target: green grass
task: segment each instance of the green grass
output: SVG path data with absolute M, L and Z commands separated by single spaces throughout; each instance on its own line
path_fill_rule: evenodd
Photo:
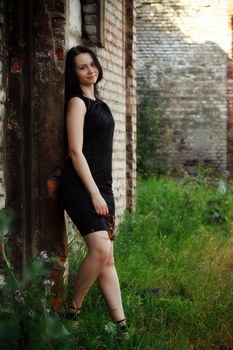
M 208 184 L 204 179 L 194 179 L 186 178 L 179 180 L 164 177 L 159 179 L 153 178 L 146 180 L 138 179 L 136 209 L 134 213 L 125 212 L 124 221 L 121 223 L 115 243 L 115 260 L 121 286 L 124 308 L 131 331 L 131 338 L 126 341 L 116 339 L 104 301 L 96 285 L 92 287 L 85 299 L 85 308 L 81 317 L 79 330 L 73 332 L 72 342 L 79 349 L 89 349 L 192 350 L 201 349 L 210 350 L 215 349 L 228 350 L 233 349 L 233 237 L 232 229 L 233 215 L 233 186 L 230 180 L 227 184 L 227 191 L 223 194 L 218 191 L 217 183 Z M 78 254 L 70 256 L 71 270 L 75 273 L 86 249 L 81 247 Z

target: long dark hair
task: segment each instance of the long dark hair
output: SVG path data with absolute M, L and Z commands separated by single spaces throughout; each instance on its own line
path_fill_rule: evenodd
M 82 53 L 89 53 L 91 56 L 99 71 L 98 77 L 96 82 L 94 85 L 94 94 L 95 98 L 99 98 L 100 94 L 97 86 L 98 82 L 103 79 L 103 71 L 100 63 L 95 53 L 91 49 L 87 47 L 82 45 L 77 46 L 73 47 L 67 51 L 66 55 L 65 66 L 65 78 L 64 101 L 64 140 L 65 152 L 67 155 L 68 147 L 68 139 L 66 129 L 66 116 L 68 104 L 69 99 L 72 94 L 83 94 L 80 84 L 79 79 L 75 72 L 75 63 L 74 58 L 78 55 Z
M 91 49 L 87 47 L 82 45 L 78 45 L 78 46 L 73 47 L 67 51 L 66 55 L 65 68 L 65 88 L 64 95 L 65 99 L 64 104 L 64 116 L 66 116 L 66 113 L 68 101 L 70 96 L 75 93 L 79 94 L 83 94 L 83 92 L 80 86 L 79 78 L 78 77 L 75 73 L 75 63 L 74 58 L 78 55 L 82 53 L 89 53 L 91 56 L 99 71 L 98 77 L 96 82 L 94 85 L 94 94 L 95 98 L 101 97 L 99 91 L 97 87 L 98 82 L 103 78 L 103 71 L 100 63 L 96 55 Z

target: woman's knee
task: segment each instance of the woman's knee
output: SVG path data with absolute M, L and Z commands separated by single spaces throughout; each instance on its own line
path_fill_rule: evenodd
M 97 247 L 93 250 L 92 248 L 92 253 L 95 254 L 95 255 L 100 262 L 104 263 L 104 264 L 108 262 L 110 251 L 110 245 L 105 243 L 100 246 Z
M 106 263 L 108 260 L 109 256 L 111 253 L 111 242 L 108 235 L 107 231 L 102 230 L 104 231 L 97 231 L 93 232 L 89 235 L 87 235 L 87 243 L 89 250 L 90 253 L 95 255 L 96 258 L 101 262 Z

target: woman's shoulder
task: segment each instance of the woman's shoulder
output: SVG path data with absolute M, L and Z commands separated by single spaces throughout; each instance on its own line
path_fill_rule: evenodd
M 70 94 L 68 100 L 69 101 L 73 98 L 77 97 L 83 100 L 84 102 L 85 100 L 81 94 L 77 93 L 72 93 L 74 94 Z
M 88 109 L 88 105 L 85 99 L 81 97 L 84 97 L 80 94 L 74 93 L 76 94 L 71 94 L 69 97 L 67 102 L 69 103 L 67 104 L 74 103 L 72 102 L 76 100 L 77 97 L 77 100 L 83 101 L 87 109 Z

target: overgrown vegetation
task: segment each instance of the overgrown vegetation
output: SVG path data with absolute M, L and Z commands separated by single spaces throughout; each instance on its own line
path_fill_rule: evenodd
M 91 349 L 182 350 L 229 350 L 233 348 L 233 295 L 232 291 L 233 277 L 232 273 L 233 261 L 233 231 L 232 227 L 233 217 L 232 209 L 233 203 L 233 185 L 232 180 L 210 179 L 201 173 L 195 178 L 187 177 L 177 180 L 167 177 L 143 179 L 138 177 L 136 210 L 133 214 L 126 211 L 124 219 L 120 225 L 115 244 L 115 259 L 122 290 L 122 294 L 125 311 L 130 329 L 130 336 L 128 340 L 117 339 L 114 325 L 111 321 L 104 300 L 95 284 L 85 299 L 78 330 L 70 330 L 68 321 L 57 319 L 60 325 L 57 332 L 45 332 L 48 323 L 44 321 L 49 314 L 39 312 L 29 303 L 25 309 L 23 325 L 30 335 L 31 342 L 30 349 L 54 349 L 58 350 L 75 349 Z M 8 308 L 17 286 L 8 287 L 9 279 L 0 290 L 6 301 L 1 304 L 0 314 L 5 323 L 5 336 L 3 344 L 17 338 L 19 323 L 7 320 L 16 318 Z M 69 257 L 71 276 L 75 276 L 78 267 L 85 253 L 86 248 L 82 243 L 76 251 L 73 239 L 69 243 L 70 253 Z M 35 301 L 41 299 L 32 286 L 31 291 Z M 43 339 L 49 334 L 49 342 Z M 61 338 L 56 339 L 55 334 L 60 334 Z M 69 289 L 74 288 L 70 282 Z M 34 313 L 30 315 L 30 307 Z M 56 318 L 51 313 L 49 317 Z M 18 347 L 8 346 L 13 349 Z
M 165 162 L 159 159 L 159 154 L 162 152 L 165 145 L 170 142 L 169 138 L 165 133 L 162 117 L 166 105 L 160 96 L 160 92 L 157 91 L 150 86 L 150 77 L 151 75 L 150 68 L 145 67 L 144 80 L 140 89 L 137 110 L 137 152 L 136 150 L 137 158 L 137 172 L 140 177 L 145 178 L 153 174 L 166 174 L 166 166 Z
M 151 100 L 150 96 L 143 96 L 138 115 L 137 126 L 138 124 L 137 133 L 137 162 L 138 172 L 142 177 L 149 173 L 157 172 L 157 164 L 155 160 L 157 156 L 157 152 L 159 147 L 159 113 L 156 107 L 152 107 L 150 100 Z
M 136 210 L 134 214 L 126 212 L 124 220 L 120 226 L 115 245 L 116 264 L 121 284 L 124 305 L 132 337 L 127 341 L 116 340 L 114 336 L 114 327 L 108 319 L 108 311 L 98 289 L 95 285 L 86 298 L 85 307 L 77 334 L 77 343 L 81 349 L 121 349 L 196 350 L 229 350 L 233 348 L 233 296 L 232 292 L 233 236 L 232 224 L 233 184 L 229 181 L 222 186 L 222 178 L 215 181 L 201 172 L 196 178 L 187 177 L 177 181 L 168 176 L 159 179 L 151 178 L 146 181 L 139 178 Z M 83 255 L 76 257 L 73 253 L 70 258 L 72 270 L 76 271 Z
M 31 350 L 35 349 L 42 350 L 54 349 L 58 346 L 65 349 L 70 333 L 64 326 L 60 317 L 51 308 L 51 302 L 53 295 L 51 289 L 55 282 L 48 277 L 55 267 L 62 268 L 59 261 L 55 258 L 49 257 L 45 251 L 42 251 L 37 258 L 30 260 L 27 266 L 22 279 L 15 275 L 14 269 L 8 257 L 9 253 L 8 238 L 9 240 L 9 228 L 15 217 L 14 211 L 9 208 L 4 208 L 0 210 L 0 246 L 1 250 L 0 259 L 1 260 L 0 269 L 0 342 L 2 350 L 27 350 Z

